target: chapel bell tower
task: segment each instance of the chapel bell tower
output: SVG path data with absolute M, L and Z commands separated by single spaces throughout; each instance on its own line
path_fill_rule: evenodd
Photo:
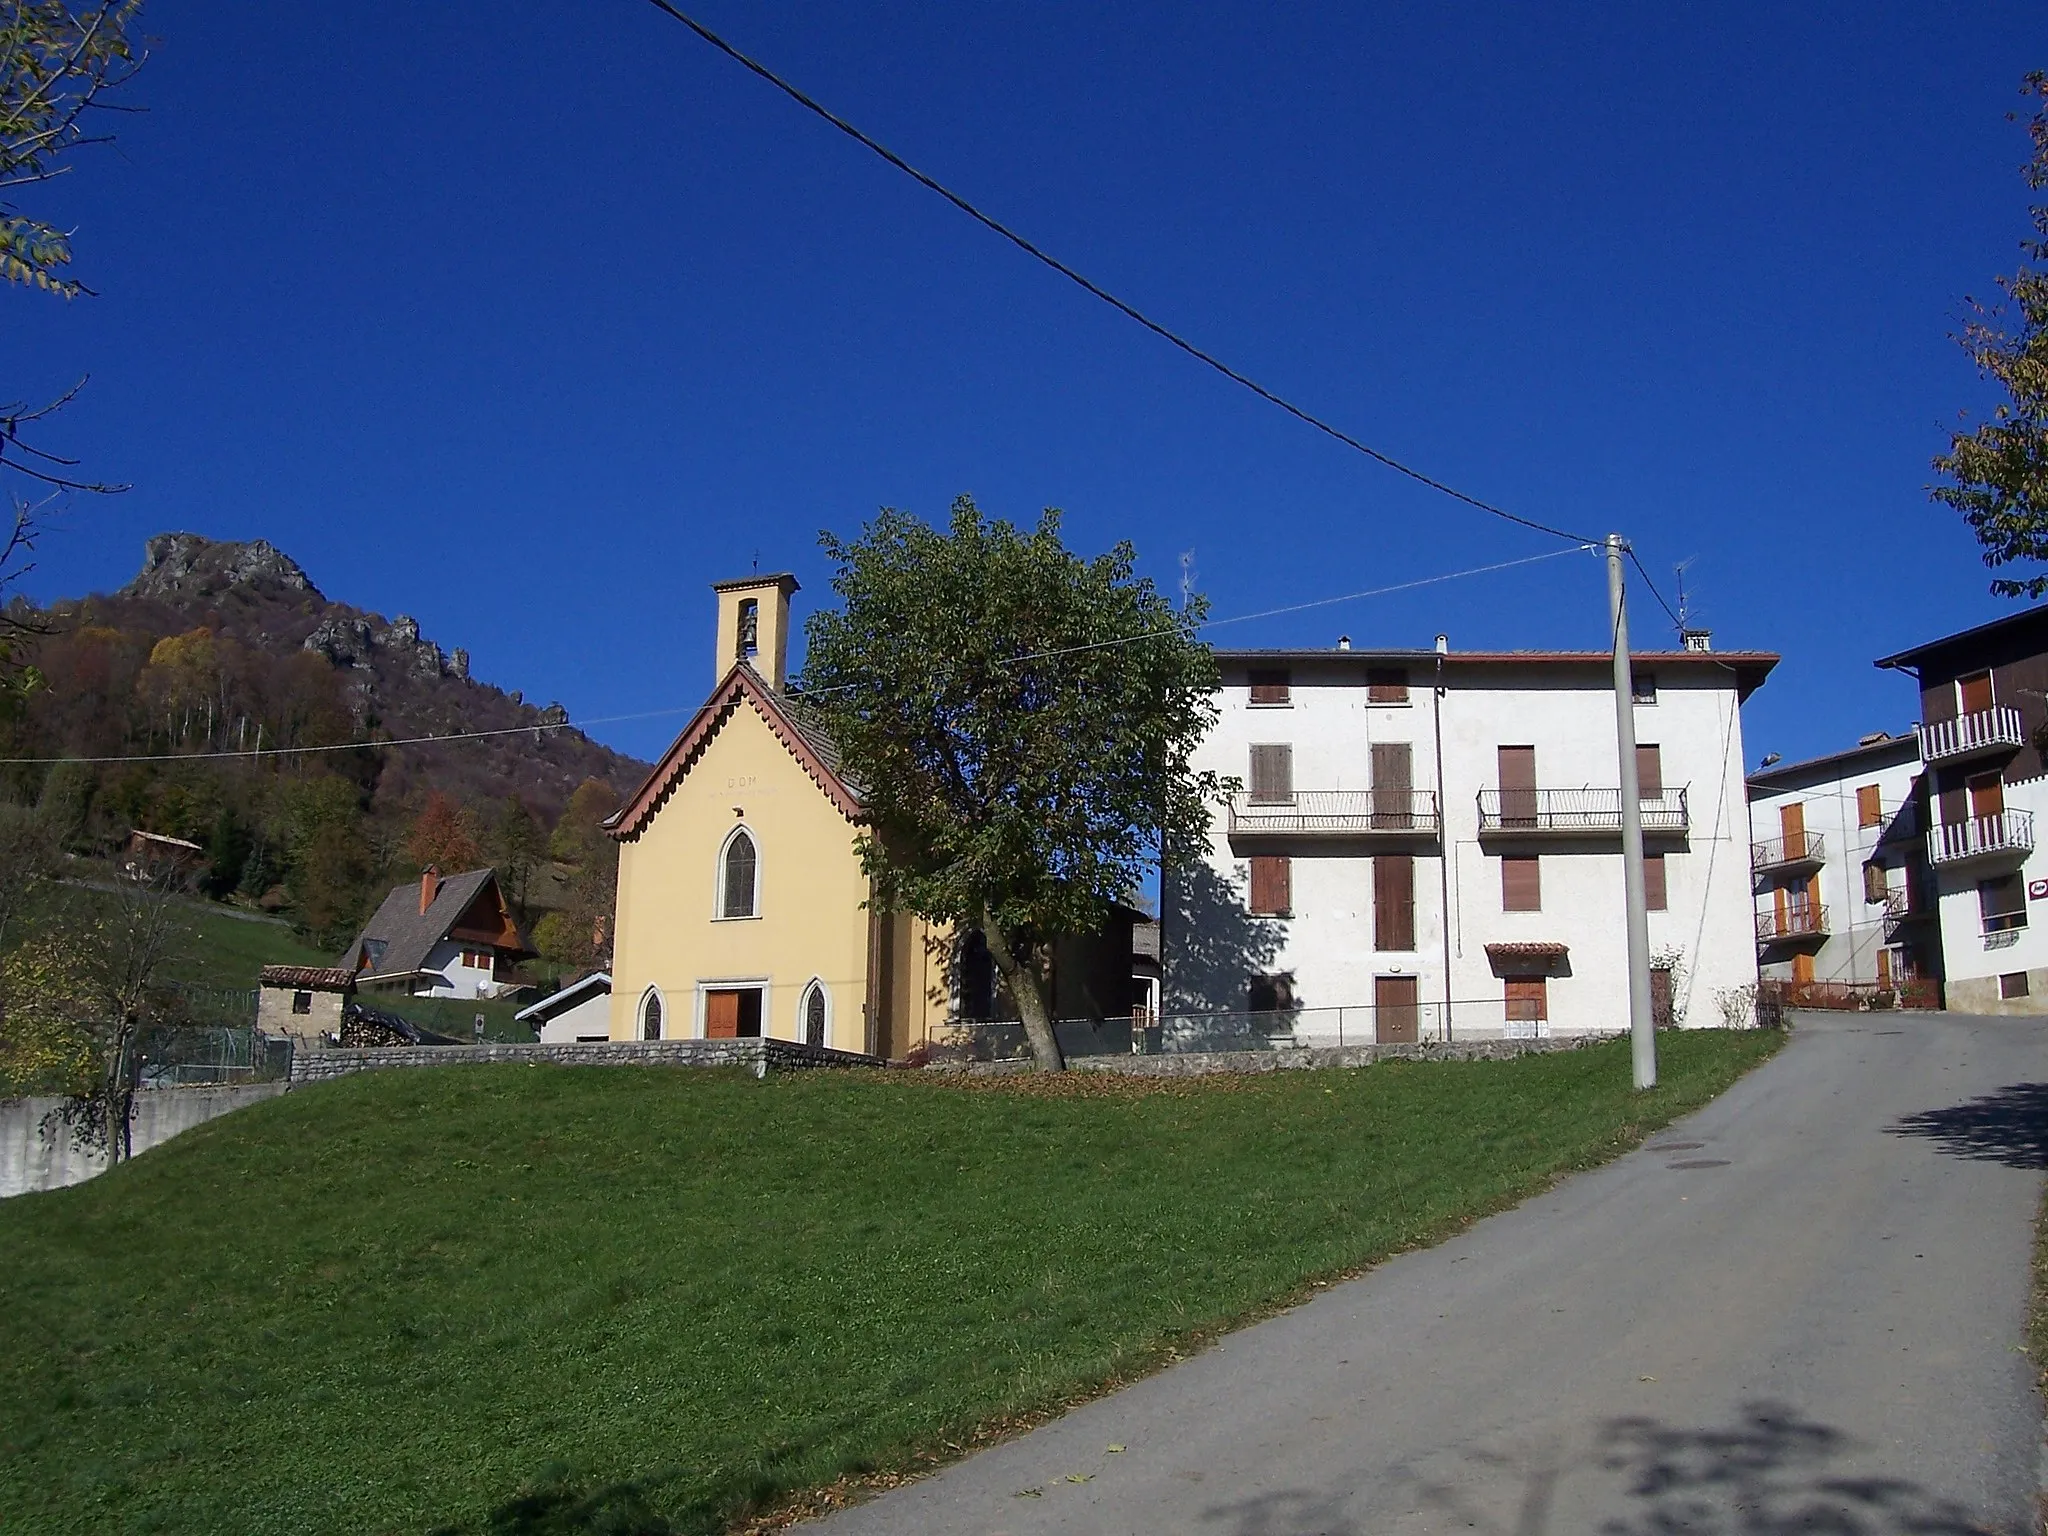
M 786 684 L 790 596 L 800 588 L 796 578 L 788 573 L 767 573 L 712 584 L 718 600 L 714 681 L 722 680 L 735 661 L 745 661 L 778 693 Z

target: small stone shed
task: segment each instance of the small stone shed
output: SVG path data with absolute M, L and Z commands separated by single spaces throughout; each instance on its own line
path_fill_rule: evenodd
M 302 1046 L 317 1047 L 340 1035 L 346 1007 L 356 992 L 355 974 L 347 968 L 269 965 L 259 971 L 257 1029 L 267 1034 L 293 1036 Z

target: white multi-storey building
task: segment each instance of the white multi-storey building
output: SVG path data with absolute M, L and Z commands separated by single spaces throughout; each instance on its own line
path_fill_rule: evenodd
M 1345 641 L 1335 650 L 1222 651 L 1221 715 L 1196 764 L 1238 782 L 1200 865 L 1169 868 L 1162 886 L 1166 1027 L 1187 1042 L 1253 1032 L 1318 1042 L 1474 1038 L 1626 1029 L 1628 1004 L 1619 782 L 1611 658 L 1599 653 L 1351 650 Z M 1634 656 L 1634 690 L 1655 1002 L 1675 1023 L 1712 1024 L 1746 1013 L 1757 972 L 1739 705 L 1770 674 L 1776 655 L 1692 650 Z
M 1876 732 L 1848 750 L 1797 763 L 1768 765 L 1748 776 L 1757 939 L 1761 972 L 1769 980 L 1886 991 L 1905 981 L 1938 979 L 1942 964 L 1932 870 L 1927 864 L 1921 758 L 1915 736 Z

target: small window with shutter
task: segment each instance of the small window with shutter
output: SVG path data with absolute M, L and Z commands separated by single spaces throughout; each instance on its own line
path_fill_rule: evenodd
M 1887 872 L 1883 864 L 1873 861 L 1863 865 L 1865 900 L 1870 903 L 1881 903 L 1887 900 L 1889 893 Z
M 1538 855 L 1504 855 L 1501 859 L 1501 874 L 1503 910 L 1509 912 L 1533 912 L 1541 910 L 1540 862 Z
M 1867 828 L 1881 825 L 1883 820 L 1880 786 L 1872 784 L 1858 787 L 1856 791 L 1859 828 Z
M 1291 911 L 1291 860 L 1284 856 L 1253 856 L 1250 860 L 1250 913 L 1257 916 L 1288 916 Z
M 1293 979 L 1291 974 L 1263 975 L 1253 977 L 1248 984 L 1247 993 L 1248 1010 L 1254 1013 L 1285 1012 L 1294 1008 Z
M 1646 909 L 1652 911 L 1668 911 L 1668 893 L 1666 855 L 1662 853 L 1645 853 L 1644 862 Z
M 1291 746 L 1282 744 L 1253 745 L 1250 749 L 1250 775 L 1249 798 L 1252 804 L 1291 804 L 1293 797 Z
M 1376 667 L 1367 670 L 1368 702 L 1376 704 L 1405 704 L 1409 702 L 1409 680 L 1406 668 L 1390 667 Z
M 1287 669 L 1252 669 L 1248 674 L 1250 704 L 1257 706 L 1285 706 L 1291 702 L 1291 677 Z

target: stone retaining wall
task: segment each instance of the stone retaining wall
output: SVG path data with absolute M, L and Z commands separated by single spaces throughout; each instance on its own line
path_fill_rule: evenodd
M 594 1066 L 665 1066 L 745 1069 L 760 1077 L 769 1072 L 829 1067 L 882 1066 L 880 1058 L 777 1039 L 747 1038 L 580 1043 L 450 1045 L 301 1050 L 294 1053 L 291 1080 L 294 1087 L 369 1070 L 483 1064 L 546 1064 Z
M 1385 1060 L 1465 1061 L 1510 1059 L 1521 1056 L 1572 1050 L 1619 1037 L 1612 1034 L 1579 1034 L 1535 1039 L 1485 1039 L 1465 1041 L 1294 1048 L 1263 1050 L 1168 1053 L 1148 1055 L 1078 1057 L 1069 1060 L 1068 1069 L 1078 1072 L 1105 1072 L 1144 1076 L 1169 1076 L 1361 1067 Z M 934 1069 L 994 1073 L 1032 1070 L 1027 1060 L 934 1067 Z

